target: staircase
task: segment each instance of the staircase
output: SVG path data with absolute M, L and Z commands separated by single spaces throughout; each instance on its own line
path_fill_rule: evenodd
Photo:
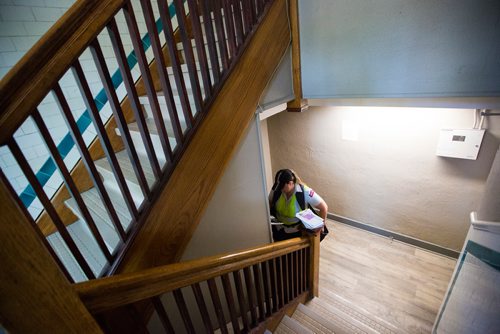
M 375 316 L 337 295 L 327 292 L 319 298 L 317 297 L 304 304 L 299 304 L 291 317 L 285 315 L 279 325 L 274 332 L 279 334 L 300 333 L 328 333 L 343 334 L 362 333 L 371 334 L 384 333 L 388 334 L 397 333 L 406 333 L 393 325 Z
M 2 308 L 2 318 L 9 319 L 9 328 L 17 328 L 19 332 L 31 332 L 38 328 L 71 331 L 77 326 L 92 332 L 96 325 L 89 313 L 95 314 L 71 284 L 83 281 L 98 285 L 97 278 L 120 272 L 130 273 L 178 261 L 225 169 L 253 117 L 261 94 L 272 75 L 289 43 L 286 2 L 265 0 L 247 1 L 173 1 L 183 43 L 178 47 L 166 0 L 158 0 L 161 19 L 157 20 L 148 8 L 150 0 L 138 0 L 144 9 L 149 36 L 156 36 L 161 22 L 166 46 L 162 50 L 156 38 L 150 37 L 156 59 L 148 64 L 144 57 L 143 40 L 138 32 L 132 3 L 126 0 L 78 1 L 58 23 L 1 82 L 0 144 L 7 147 L 29 183 L 30 196 L 39 200 L 45 211 L 41 217 L 32 217 L 21 197 L 14 190 L 8 179 L 0 172 L 0 187 L 2 198 L 2 265 L 8 276 L 3 281 L 2 291 L 14 295 L 3 300 L 26 300 L 17 308 Z M 53 171 L 61 173 L 64 184 L 52 199 L 43 186 L 50 175 L 42 175 L 31 167 L 14 134 L 28 119 L 34 121 L 52 158 Z M 51 136 L 39 107 L 46 95 L 53 93 L 55 106 L 62 114 L 81 159 L 75 167 L 65 165 L 64 156 Z M 74 93 L 81 98 L 98 136 L 89 146 L 84 140 L 72 106 L 61 87 L 60 78 L 69 72 L 76 83 Z M 121 104 L 117 96 L 116 76 L 110 74 L 103 50 L 97 38 L 105 30 L 112 41 L 106 52 L 114 54 L 127 94 Z M 128 29 L 142 78 L 134 83 L 120 37 L 120 29 Z M 79 57 L 86 51 L 90 52 L 102 90 L 94 96 Z M 113 115 L 109 121 L 101 118 L 99 106 L 108 102 Z M 115 18 L 117 12 L 123 13 L 127 26 L 118 27 Z M 185 20 L 191 21 L 196 48 L 189 47 L 192 43 Z M 161 65 L 168 49 L 172 68 Z M 26 314 L 40 314 L 27 323 L 21 320 Z M 170 95 L 178 111 L 166 108 Z M 152 80 L 151 73 L 158 63 L 158 79 Z M 250 284 L 250 269 L 246 268 L 245 279 Z M 129 302 L 136 302 L 146 298 L 141 294 Z M 113 276 L 111 286 L 106 295 L 117 286 Z M 140 84 L 147 95 L 138 97 Z M 48 222 L 46 231 L 41 226 L 41 218 Z M 41 273 L 47 273 L 48 280 L 39 280 Z
M 78 204 L 74 198 L 70 198 L 63 203 L 71 210 L 78 219 L 75 223 L 68 226 L 68 231 L 96 277 L 102 277 L 110 266 L 97 243 L 91 231 L 85 222 L 85 217 L 80 210 Z M 101 198 L 97 189 L 94 187 L 80 194 L 103 239 L 110 253 L 115 253 L 121 241 L 119 232 L 113 223 Z M 130 230 L 132 218 L 113 171 L 112 167 L 108 159 L 105 157 L 95 161 L 95 165 L 97 169 L 123 228 L 126 233 Z M 67 269 L 75 282 L 86 281 L 87 277 L 61 236 L 60 231 L 48 236 L 48 241 L 61 261 Z M 145 197 L 131 161 L 128 156 L 126 150 L 115 152 L 120 167 L 131 195 L 135 206 L 139 207 L 145 202 Z M 137 121 L 127 125 L 139 158 L 149 188 L 151 189 L 157 181 L 155 174 L 150 163 Z M 147 96 L 139 96 L 144 113 L 149 135 L 153 144 L 154 152 L 162 169 L 166 168 L 167 159 L 164 155 L 157 129 L 155 125 L 150 105 Z M 167 133 L 173 133 L 173 127 L 163 95 L 158 94 L 158 100 Z M 171 148 L 175 150 L 178 141 L 173 137 L 168 137 Z M 181 110 L 179 96 L 175 95 L 176 107 Z M 186 128 L 184 118 L 179 117 L 183 132 Z M 117 127 L 116 134 L 121 135 Z M 172 84 L 175 79 L 171 78 Z M 195 111 L 194 104 L 191 105 Z

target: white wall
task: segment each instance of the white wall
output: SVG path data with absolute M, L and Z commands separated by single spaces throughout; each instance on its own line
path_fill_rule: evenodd
M 374 1 L 358 0 L 299 0 L 299 6 L 303 94 L 305 98 L 419 97 L 482 96 L 500 96 L 500 65 L 498 61 L 500 54 L 500 24 L 500 2 L 495 0 L 378 0 Z
M 260 149 L 260 134 L 257 128 L 257 123 L 253 122 L 228 166 L 204 214 L 182 257 L 182 261 L 234 251 L 265 244 L 270 242 L 270 237 L 268 219 L 267 199 L 262 168 L 262 161 Z M 181 333 L 185 332 L 174 301 L 170 293 L 161 298 L 168 312 L 176 333 Z M 147 327 L 151 333 L 163 333 L 160 321 L 155 312 Z M 195 298 L 190 288 L 184 288 L 182 291 L 189 309 L 197 309 Z M 191 312 L 192 320 L 197 331 L 203 331 L 203 323 L 198 311 Z M 216 281 L 226 319 L 229 319 L 226 299 L 222 294 L 223 288 L 218 278 Z M 210 301 L 206 282 L 200 284 L 206 302 Z M 213 324 L 217 323 L 217 319 L 212 307 L 208 307 Z M 238 310 L 238 305 L 233 305 Z
M 489 171 L 500 141 L 500 117 L 492 117 L 484 123 L 488 129 L 477 161 L 437 157 L 435 153 L 440 128 L 471 128 L 473 123 L 473 109 L 445 109 L 365 107 L 311 107 L 308 111 L 301 113 L 281 113 L 268 119 L 269 135 L 273 172 L 281 168 L 292 168 L 328 202 L 330 212 L 457 250 L 461 249 L 469 224 L 469 212 L 478 209 Z M 342 129 L 344 120 L 357 127 L 358 140 L 354 141 L 342 140 Z
M 267 205 L 266 207 L 267 196 L 265 188 L 259 140 L 260 135 L 257 131 L 257 126 L 254 121 L 250 127 L 238 150 L 232 159 L 219 184 L 196 230 L 183 255 L 182 260 L 193 259 L 205 256 L 213 255 L 261 245 L 270 242 Z

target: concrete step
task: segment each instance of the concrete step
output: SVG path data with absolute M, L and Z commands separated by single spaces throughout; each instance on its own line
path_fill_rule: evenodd
M 141 205 L 144 199 L 144 194 L 143 194 L 126 150 L 123 150 L 115 153 L 120 167 L 125 178 L 133 199 L 137 208 Z M 119 186 L 114 175 L 110 164 L 107 158 L 103 158 L 95 161 L 96 166 L 104 181 L 106 187 L 118 193 L 121 193 Z M 156 181 L 152 168 L 147 157 L 142 155 L 139 158 L 139 159 L 149 187 L 152 187 Z
M 68 232 L 74 241 L 76 245 L 89 265 L 96 277 L 101 275 L 103 270 L 108 263 L 98 245 L 86 223 L 82 220 L 79 220 L 68 226 L 67 225 Z M 87 281 L 87 277 L 76 261 L 60 234 L 56 232 L 47 237 L 49 243 L 75 282 Z

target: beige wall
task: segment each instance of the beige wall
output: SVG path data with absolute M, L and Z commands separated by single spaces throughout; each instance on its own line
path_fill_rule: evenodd
M 469 212 L 478 209 L 487 177 L 500 141 L 500 117 L 492 117 L 484 122 L 488 129 L 477 161 L 437 157 L 435 153 L 440 128 L 471 128 L 473 123 L 473 110 L 457 109 L 391 108 L 379 107 L 311 107 L 308 111 L 301 113 L 281 113 L 268 119 L 268 129 L 273 173 L 278 169 L 287 167 L 295 169 L 304 180 L 326 200 L 330 212 L 460 251 L 469 226 Z M 342 127 L 345 120 L 358 127 L 358 141 L 342 140 Z

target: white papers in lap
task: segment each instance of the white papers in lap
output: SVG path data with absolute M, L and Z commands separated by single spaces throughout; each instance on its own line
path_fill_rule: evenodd
M 323 219 L 313 213 L 310 209 L 306 209 L 306 210 L 301 211 L 296 214 L 296 217 L 301 220 L 305 228 L 310 229 L 314 229 L 321 228 L 323 225 Z

